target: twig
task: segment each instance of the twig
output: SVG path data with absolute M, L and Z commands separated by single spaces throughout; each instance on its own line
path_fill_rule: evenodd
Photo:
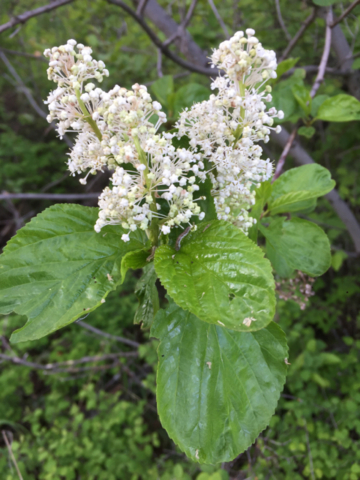
M 293 38 L 289 43 L 279 60 L 279 63 L 285 59 L 286 59 L 289 54 L 293 49 L 306 30 L 314 20 L 316 17 L 317 10 L 315 7 L 312 12 L 303 23 L 298 31 Z
M 272 182 L 273 182 L 281 175 L 285 162 L 287 156 L 292 146 L 294 140 L 296 136 L 298 130 L 297 126 L 292 132 L 285 146 L 277 164 L 274 175 L 273 176 Z
M 326 23 L 325 42 L 322 57 L 318 69 L 318 73 L 315 80 L 310 93 L 311 99 L 315 96 L 322 82 L 323 82 L 327 64 L 330 52 L 331 42 L 331 27 L 330 27 L 333 17 L 332 12 L 332 8 L 328 6 L 326 17 Z M 285 162 L 287 155 L 288 155 L 296 136 L 299 127 L 295 127 L 288 140 L 284 148 L 279 160 L 273 177 L 273 182 L 281 175 Z
M 288 77 L 292 75 L 295 71 L 297 68 L 305 70 L 306 74 L 308 74 L 317 73 L 319 69 L 319 65 L 308 65 L 304 66 L 301 66 L 292 68 L 284 73 L 283 75 L 284 77 Z M 346 71 L 330 67 L 326 67 L 325 72 L 326 74 L 338 76 L 346 76 L 350 75 L 354 72 L 350 70 Z
M 102 336 L 121 343 L 132 346 L 133 347 L 137 348 L 141 345 L 139 343 L 122 337 L 110 334 L 88 324 L 82 321 L 77 321 L 76 324 L 94 333 L 94 334 Z
M 355 0 L 340 16 L 331 23 L 330 28 L 332 28 L 334 27 L 344 19 L 360 2 L 360 0 Z
M 281 11 L 280 4 L 279 0 L 275 0 L 275 3 L 278 20 L 281 27 L 286 37 L 289 42 L 293 39 L 292 38 L 287 29 L 283 19 L 282 16 Z
M 28 100 L 30 104 L 36 112 L 39 115 L 43 118 L 47 118 L 47 115 L 39 106 L 34 99 L 30 91 L 25 85 L 20 77 L 7 58 L 3 51 L 0 50 L 0 57 L 7 67 L 11 74 L 17 82 Z
M 143 29 L 147 34 L 151 40 L 162 52 L 165 55 L 170 59 L 179 65 L 191 71 L 202 74 L 208 76 L 215 76 L 220 73 L 215 69 L 208 68 L 195 65 L 183 59 L 168 49 L 161 41 L 142 18 L 124 2 L 121 0 L 106 0 L 111 4 L 118 6 L 128 13 Z
M 72 2 L 75 0 L 56 0 L 46 5 L 38 8 L 24 13 L 14 17 L 8 22 L 0 26 L 0 33 L 16 25 L 24 23 L 31 18 L 48 12 L 52 10 Z
M 157 49 L 157 73 L 159 78 L 163 77 L 162 66 L 162 53 L 160 49 Z
M 4 430 L 2 430 L 2 435 L 4 439 L 6 445 L 10 456 L 13 462 L 18 475 L 20 480 L 23 480 L 23 478 L 20 471 L 18 466 L 14 455 L 10 444 L 8 440 L 7 436 Z
M 27 193 L 11 194 L 4 192 L 0 195 L 0 200 L 16 199 L 31 200 L 56 200 L 60 201 L 75 200 L 79 200 L 94 199 L 99 197 L 100 193 L 72 194 L 58 194 L 36 193 Z
M 22 56 L 27 58 L 34 59 L 47 63 L 47 60 L 41 55 L 39 56 L 31 54 L 24 52 L 17 51 L 4 48 L 1 47 L 0 50 L 1 51 L 8 54 L 18 56 Z
M 333 18 L 332 7 L 328 7 L 326 17 L 326 22 L 325 43 L 324 48 L 317 76 L 311 90 L 310 95 L 313 99 L 322 82 L 323 82 L 326 68 L 330 52 L 331 44 L 331 34 L 332 36 L 331 25 Z
M 140 0 L 136 13 L 138 14 L 136 15 L 142 16 L 148 0 Z
M 192 2 L 185 17 L 183 21 L 178 27 L 177 31 L 165 41 L 163 43 L 164 46 L 168 46 L 177 38 L 181 36 L 184 32 L 190 21 L 195 9 L 197 2 L 197 0 L 192 0 Z
M 226 38 L 229 39 L 230 37 L 230 35 L 227 27 L 225 23 L 219 13 L 213 1 L 214 0 L 208 0 L 208 2 L 217 20 L 223 31 Z

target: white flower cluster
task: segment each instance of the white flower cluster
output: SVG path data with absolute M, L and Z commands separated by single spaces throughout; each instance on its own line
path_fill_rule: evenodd
M 276 60 L 274 52 L 263 49 L 252 29 L 248 29 L 246 38 L 242 32 L 237 32 L 229 41 L 222 43 L 212 56 L 213 65 L 225 71 L 225 75 L 214 80 L 211 87 L 218 90 L 217 94 L 183 112 L 177 124 L 179 138 L 186 134 L 190 141 L 190 149 L 176 149 L 172 143 L 173 134 L 158 132 L 159 127 L 168 120 L 159 102 L 152 100 L 145 86 L 135 84 L 130 91 L 117 85 L 107 93 L 90 81 L 94 79 L 100 82 L 109 74 L 103 62 L 92 59 L 92 49 L 69 39 L 66 45 L 46 50 L 45 54 L 49 59 L 48 77 L 58 85 L 45 102 L 49 107 L 48 122 L 56 121 L 60 136 L 72 131 L 77 134 L 75 144 L 69 156 L 68 166 L 72 173 L 87 173 L 79 182 L 86 183 L 88 175 L 108 168 L 114 171 L 111 181 L 112 188 L 106 187 L 99 198 L 100 214 L 95 226 L 96 231 L 109 224 L 121 224 L 128 232 L 121 237 L 128 242 L 130 233 L 138 228 L 146 230 L 151 237 L 153 231 L 169 234 L 172 226 L 188 224 L 194 215 L 202 219 L 204 215 L 196 201 L 204 197 L 199 197 L 199 184 L 209 176 L 213 185 L 212 193 L 219 219 L 229 220 L 246 232 L 253 222 L 248 212 L 254 203 L 256 185 L 272 176 L 272 167 L 270 160 L 261 160 L 262 150 L 257 141 L 268 141 L 274 117 L 283 118 L 283 113 L 272 108 L 267 111 L 265 102 L 271 101 L 271 88 L 262 86 L 268 79 L 276 77 Z
M 172 134 L 158 134 L 157 129 L 167 120 L 159 103 L 152 100 L 145 86 L 136 84 L 129 90 L 116 86 L 107 93 L 86 80 L 94 79 L 101 81 L 108 73 L 103 62 L 94 60 L 90 48 L 69 39 L 66 45 L 46 50 L 44 55 L 50 58 L 49 78 L 58 84 L 58 88 L 50 94 L 46 102 L 49 106 L 48 122 L 58 121 L 58 131 L 61 137 L 67 132 L 74 132 L 78 134 L 68 162 L 69 169 L 73 174 L 87 172 L 87 176 L 79 181 L 85 183 L 89 174 L 108 167 L 114 171 L 111 181 L 113 188 L 106 187 L 99 199 L 100 213 L 94 229 L 99 232 L 104 225 L 119 224 L 130 231 L 122 236 L 123 241 L 129 241 L 129 233 L 139 228 L 147 230 L 154 219 L 163 233 L 168 234 L 172 226 L 190 223 L 191 216 L 196 215 L 201 219 L 205 216 L 192 196 L 199 188 L 198 183 L 206 180 L 202 155 L 185 149 L 175 149 L 172 144 Z M 157 121 L 151 121 L 154 115 Z
M 193 151 L 202 152 L 211 165 L 212 193 L 219 218 L 230 221 L 246 232 L 255 220 L 247 213 L 255 201 L 255 186 L 270 178 L 272 174 L 272 165 L 269 160 L 261 160 L 262 148 L 256 143 L 260 141 L 268 142 L 271 128 L 280 133 L 281 127 L 272 128 L 274 117 L 283 118 L 283 112 L 271 107 L 267 112 L 265 102 L 271 101 L 271 86 L 264 87 L 264 83 L 270 78 L 276 78 L 275 70 L 277 66 L 275 53 L 264 49 L 254 35 L 254 30 L 248 28 L 246 38 L 243 32 L 238 32 L 228 41 L 222 43 L 212 56 L 213 65 L 225 70 L 225 75 L 212 82 L 212 89 L 218 89 L 218 95 L 212 94 L 209 100 L 196 104 L 191 109 L 183 111 L 177 124 L 179 137 L 188 136 Z

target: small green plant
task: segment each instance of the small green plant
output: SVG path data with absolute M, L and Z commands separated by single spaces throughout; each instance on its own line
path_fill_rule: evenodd
M 298 215 L 315 209 L 317 198 L 333 190 L 334 184 L 327 169 L 315 164 L 293 169 L 271 182 L 273 171 L 270 160 L 262 160 L 259 141 L 268 142 L 270 131 L 281 132 L 273 121 L 284 118 L 283 112 L 265 104 L 272 101 L 271 86 L 265 86 L 266 81 L 276 77 L 276 53 L 263 49 L 251 28 L 222 43 L 212 56 L 213 65 L 226 73 L 213 81 L 212 88 L 218 92 L 184 110 L 172 130 L 166 131 L 167 120 L 160 103 L 152 100 L 145 87 L 137 84 L 130 90 L 116 86 L 106 93 L 87 80 L 94 79 L 100 82 L 108 73 L 103 62 L 94 60 L 90 48 L 71 40 L 67 44 L 44 52 L 50 61 L 47 75 L 59 85 L 49 96 L 49 121 L 58 121 L 58 134 L 74 131 L 78 135 L 68 163 L 71 174 L 85 173 L 84 184 L 89 175 L 108 168 L 113 171 L 111 183 L 100 195 L 99 209 L 72 205 L 54 205 L 30 221 L 7 245 L 0 261 L 0 313 L 7 314 L 12 311 L 28 317 L 27 323 L 12 334 L 11 341 L 15 343 L 41 338 L 71 323 L 105 303 L 107 295 L 122 283 L 128 270 L 144 268 L 144 275 L 135 288 L 140 304 L 134 319 L 150 329 L 150 335 L 159 339 L 156 394 L 160 419 L 168 434 L 188 457 L 200 463 L 216 464 L 229 461 L 248 448 L 270 421 L 285 382 L 288 353 L 285 334 L 273 320 L 276 305 L 274 271 L 278 277 L 293 278 L 299 270 L 305 282 L 299 295 L 310 296 L 311 284 L 304 275 L 321 276 L 331 265 L 329 240 L 321 228 Z M 161 309 L 155 282 L 158 278 L 167 291 L 168 303 Z M 173 110 L 177 111 L 171 92 L 166 97 Z

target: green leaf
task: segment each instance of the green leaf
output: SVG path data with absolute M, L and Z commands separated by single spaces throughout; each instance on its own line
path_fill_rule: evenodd
M 172 94 L 174 90 L 174 86 L 173 77 L 170 75 L 165 75 L 154 82 L 151 86 L 151 92 L 155 95 L 156 99 L 160 102 L 162 106 L 168 108 L 166 109 L 171 109 L 170 100 Z
M 294 272 L 294 268 L 290 267 L 285 258 L 281 254 L 279 250 L 274 248 L 272 244 L 268 240 L 266 243 L 266 256 L 270 261 L 275 271 L 280 277 L 285 278 L 290 278 Z
M 291 69 L 296 65 L 299 60 L 299 56 L 298 58 L 289 58 L 283 61 L 278 64 L 276 72 L 277 74 L 277 78 L 279 78 L 285 73 Z
M 311 115 L 312 117 L 316 117 L 319 109 L 320 107 L 329 97 L 328 95 L 316 95 L 312 100 L 311 111 Z
M 272 192 L 268 204 L 271 215 L 279 213 L 300 211 L 310 207 L 309 200 L 313 200 L 320 196 L 324 195 L 334 188 L 335 183 L 331 178 L 330 172 L 325 168 L 317 164 L 309 164 L 289 170 L 283 174 L 274 182 Z
M 273 321 L 265 328 L 256 332 L 236 332 L 200 321 L 196 316 L 171 303 L 166 310 L 160 310 L 155 318 L 150 334 L 160 339 L 158 350 L 157 387 L 157 404 L 161 423 L 175 443 L 193 460 L 202 463 L 213 464 L 230 461 L 249 447 L 268 424 L 273 414 L 285 381 L 286 371 L 285 359 L 288 355 L 285 335 Z
M 160 246 L 155 252 L 155 268 L 161 282 L 178 305 L 190 311 L 206 322 L 213 323 L 239 331 L 250 331 L 262 329 L 273 319 L 275 306 L 274 282 L 269 261 L 265 259 L 262 250 L 237 228 L 228 222 L 216 220 L 199 224 L 196 232 L 190 233 L 182 240 L 179 252 L 168 245 Z
M 310 93 L 307 88 L 303 85 L 294 85 L 291 90 L 296 100 L 307 116 L 310 114 L 311 110 L 311 106 L 312 100 L 310 94 Z
M 314 135 L 316 131 L 314 127 L 307 127 L 303 126 L 299 128 L 298 133 L 300 135 L 305 137 L 309 139 Z
M 142 276 L 137 283 L 135 289 L 135 293 L 139 301 L 139 305 L 135 313 L 134 322 L 137 324 L 142 323 L 143 327 L 147 327 L 151 326 L 155 315 L 159 309 L 159 301 L 158 292 L 156 286 L 157 275 L 154 268 L 154 264 L 152 263 L 145 266 Z
M 210 90 L 202 85 L 194 83 L 190 83 L 182 87 L 175 93 L 174 102 L 174 116 L 176 117 L 180 112 L 186 108 L 190 108 L 194 103 L 201 102 L 204 100 L 208 100 L 210 95 Z
M 128 252 L 122 259 L 121 264 L 121 271 L 122 279 L 121 284 L 124 280 L 127 272 L 129 268 L 135 270 L 140 269 L 148 265 L 147 259 L 151 253 L 148 247 L 144 249 L 132 251 Z
M 356 120 L 360 120 L 360 102 L 354 96 L 344 94 L 340 94 L 329 98 L 322 103 L 318 110 L 317 115 L 317 119 L 332 122 L 344 122 Z
M 95 309 L 101 305 L 103 299 L 122 282 L 121 273 L 121 263 L 124 255 L 130 251 L 143 249 L 148 245 L 144 232 L 138 231 L 131 235 L 131 241 L 126 243 L 121 240 L 121 236 L 124 232 L 122 228 L 117 226 L 107 226 L 99 233 L 94 232 L 94 225 L 98 215 L 98 209 L 76 205 L 59 204 L 51 207 L 34 218 L 11 239 L 0 258 L 0 313 L 8 314 L 12 311 L 27 316 L 28 320 L 24 327 L 14 332 L 11 338 L 13 343 L 37 339 L 73 322 L 82 315 Z
M 294 218 L 288 221 L 283 217 L 278 217 L 271 222 L 267 229 L 263 225 L 259 225 L 259 229 L 266 239 L 276 251 L 277 255 L 283 257 L 290 268 L 298 270 L 312 276 L 319 276 L 326 272 L 331 264 L 331 256 L 329 239 L 320 227 L 306 220 Z

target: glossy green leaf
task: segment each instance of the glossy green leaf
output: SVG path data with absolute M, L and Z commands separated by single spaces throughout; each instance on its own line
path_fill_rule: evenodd
M 311 115 L 312 117 L 316 117 L 317 115 L 317 113 L 320 107 L 329 97 L 328 95 L 317 95 L 313 98 L 311 106 Z
M 268 208 L 270 211 L 271 215 L 287 212 L 294 212 L 303 210 L 309 207 L 309 200 L 313 200 L 327 193 L 333 189 L 336 183 L 331 179 L 330 171 L 317 164 L 309 164 L 289 170 L 283 174 L 274 182 L 272 192 L 268 202 Z
M 159 301 L 158 292 L 156 286 L 157 275 L 154 268 L 154 264 L 152 263 L 145 266 L 142 276 L 137 283 L 135 289 L 135 293 L 139 301 L 139 305 L 135 313 L 134 323 L 142 323 L 143 327 L 147 327 L 151 326 L 155 315 L 159 309 Z
M 332 122 L 344 122 L 356 120 L 360 120 L 360 102 L 354 96 L 344 94 L 340 94 L 329 98 L 322 103 L 319 108 L 317 114 L 317 119 Z
M 121 262 L 121 268 L 122 282 L 124 281 L 126 273 L 130 268 L 134 270 L 140 269 L 148 265 L 147 259 L 150 255 L 152 251 L 148 248 L 140 250 L 136 250 L 126 253 Z
M 12 311 L 27 316 L 28 320 L 24 327 L 14 332 L 11 338 L 13 343 L 40 338 L 74 321 L 82 315 L 96 309 L 111 290 L 121 283 L 121 262 L 126 252 L 146 248 L 147 240 L 144 233 L 139 231 L 131 235 L 131 241 L 126 243 L 121 240 L 121 236 L 124 232 L 122 228 L 117 226 L 106 227 L 99 233 L 94 232 L 94 225 L 98 215 L 98 209 L 76 205 L 59 204 L 51 207 L 34 218 L 11 239 L 0 258 L 0 313 L 8 314 Z
M 331 264 L 331 256 L 329 239 L 321 228 L 315 224 L 306 220 L 295 218 L 287 220 L 283 217 L 278 217 L 271 222 L 269 228 L 259 225 L 259 229 L 266 239 L 276 251 L 277 255 L 284 257 L 289 267 L 303 272 L 312 276 L 319 276 L 326 272 Z
M 167 244 L 156 249 L 155 260 L 155 268 L 161 282 L 178 305 L 190 311 L 206 322 L 213 323 L 239 331 L 251 331 L 263 328 L 273 319 L 275 306 L 274 283 L 270 262 L 265 258 L 261 249 L 237 228 L 228 222 L 215 220 L 209 223 L 205 222 L 199 225 L 197 231 L 189 234 L 182 240 L 179 252 Z
M 183 310 L 172 302 L 166 310 L 160 310 L 155 318 L 150 334 L 160 339 L 158 350 L 157 387 L 157 404 L 161 423 L 175 443 L 193 460 L 202 463 L 213 464 L 230 461 L 249 447 L 268 424 L 273 414 L 285 381 L 287 367 L 285 363 L 288 354 L 285 336 L 281 329 L 272 321 L 266 328 L 256 332 L 236 332 L 200 321 L 196 316 Z
M 204 100 L 208 100 L 210 95 L 210 90 L 204 86 L 196 83 L 190 83 L 178 89 L 175 94 L 174 101 L 174 116 L 176 117 L 180 112 L 186 108 L 190 108 L 195 103 L 200 102 Z

